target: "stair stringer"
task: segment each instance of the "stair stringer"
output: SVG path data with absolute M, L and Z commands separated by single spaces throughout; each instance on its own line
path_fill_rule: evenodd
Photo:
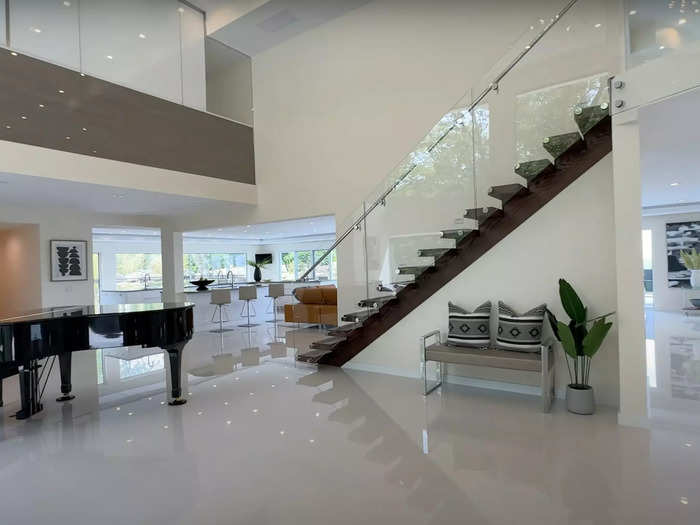
M 436 270 L 422 275 L 418 286 L 400 291 L 397 295 L 399 300 L 382 307 L 378 314 L 367 320 L 357 335 L 351 340 L 341 344 L 330 354 L 321 359 L 320 363 L 341 367 L 384 334 L 508 236 L 612 151 L 611 125 L 609 117 L 586 137 L 587 149 L 563 155 L 557 162 L 557 171 L 541 177 L 529 184 L 530 193 L 518 195 L 505 204 L 502 215 L 495 216 L 481 224 L 480 230 L 469 235 L 458 244 L 457 249 L 442 258 Z M 406 350 L 417 354 L 417 349 Z

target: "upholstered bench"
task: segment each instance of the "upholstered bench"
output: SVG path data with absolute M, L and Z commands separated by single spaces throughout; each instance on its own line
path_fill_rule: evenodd
M 440 342 L 440 331 L 436 330 L 425 335 L 421 339 L 421 346 L 423 362 L 424 393 L 426 396 L 441 385 L 444 375 L 443 363 L 477 366 L 492 368 L 506 369 L 540 373 L 541 392 L 544 412 L 549 412 L 554 395 L 555 378 L 554 365 L 554 352 L 551 343 L 542 344 L 540 352 L 527 353 L 491 348 L 484 349 L 452 346 Z M 428 387 L 427 366 L 428 361 L 439 362 L 439 380 L 432 386 Z M 433 344 L 427 345 L 430 340 L 434 340 Z

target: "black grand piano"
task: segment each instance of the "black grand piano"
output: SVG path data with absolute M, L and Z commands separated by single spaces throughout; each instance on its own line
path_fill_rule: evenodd
M 186 403 L 181 391 L 181 367 L 182 351 L 193 334 L 193 303 L 154 303 L 61 307 L 25 312 L 0 318 L 0 406 L 2 406 L 2 379 L 19 374 L 21 410 L 16 413 L 17 419 L 25 419 L 42 410 L 41 398 L 55 362 L 58 357 L 61 380 L 61 395 L 56 401 L 67 401 L 74 398 L 71 394 L 71 372 L 72 352 L 126 346 L 159 347 L 168 352 L 171 378 L 171 405 L 180 405 Z

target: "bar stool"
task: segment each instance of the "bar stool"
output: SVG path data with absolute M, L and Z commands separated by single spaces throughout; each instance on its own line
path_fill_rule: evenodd
M 273 311 L 274 316 L 273 320 L 269 320 L 266 322 L 273 323 L 277 324 L 277 313 L 276 302 L 277 298 L 281 297 L 285 295 L 285 286 L 281 283 L 276 284 L 270 284 L 268 289 L 268 293 L 267 297 L 271 298 L 271 303 Z
M 211 291 L 210 304 L 215 306 L 211 321 L 214 322 L 215 317 L 218 309 L 219 317 L 218 321 L 219 323 L 219 329 L 210 331 L 214 333 L 223 333 L 232 331 L 232 329 L 223 329 L 224 315 L 224 310 L 225 306 L 231 304 L 231 291 L 227 289 L 217 289 Z M 226 322 L 230 321 L 227 314 L 226 318 Z
M 239 288 L 239 299 L 246 302 L 244 309 L 246 312 L 248 323 L 239 325 L 241 327 L 251 327 L 258 326 L 258 324 L 250 324 L 250 310 L 251 306 L 250 301 L 257 299 L 257 287 L 253 285 L 254 286 L 243 286 Z

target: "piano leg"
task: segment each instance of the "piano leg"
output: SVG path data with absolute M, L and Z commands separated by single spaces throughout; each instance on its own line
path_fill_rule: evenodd
M 63 402 L 71 400 L 75 398 L 75 396 L 71 395 L 72 387 L 71 380 L 72 358 L 72 352 L 66 352 L 58 355 L 61 381 L 61 390 L 62 396 L 56 399 L 57 402 Z
M 21 401 L 21 410 L 15 413 L 15 417 L 19 420 L 28 418 L 42 410 L 43 407 L 39 400 L 38 385 L 38 364 L 34 361 L 28 366 L 21 366 L 18 373 Z
M 187 342 L 183 342 L 163 349 L 168 352 L 171 378 L 171 394 L 172 400 L 168 404 L 174 406 L 186 404 L 187 400 L 182 397 L 181 382 L 181 370 L 182 352 Z

